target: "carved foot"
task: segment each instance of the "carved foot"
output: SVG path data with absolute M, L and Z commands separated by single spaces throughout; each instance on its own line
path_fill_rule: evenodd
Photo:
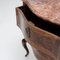
M 27 41 L 24 39 L 22 41 L 23 46 L 25 49 L 27 53 L 25 56 L 26 58 L 28 56 L 29 52 L 29 51 L 26 44 Z

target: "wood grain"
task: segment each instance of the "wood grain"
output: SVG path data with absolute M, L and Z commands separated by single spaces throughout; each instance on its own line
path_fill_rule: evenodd
M 58 36 L 49 32 L 37 27 L 38 26 L 36 26 L 28 20 L 27 19 L 24 14 L 22 10 L 18 8 L 16 8 L 16 11 L 17 15 L 16 13 L 17 19 L 17 25 L 21 30 L 24 36 L 26 41 L 33 47 L 33 52 L 34 50 L 35 55 L 37 58 L 38 60 L 42 59 L 40 60 L 48 60 L 46 59 L 51 60 L 59 60 L 60 58 L 60 53 L 59 55 L 60 49 L 59 50 L 60 44 L 60 36 Z M 41 58 L 40 59 L 40 57 L 41 57 Z

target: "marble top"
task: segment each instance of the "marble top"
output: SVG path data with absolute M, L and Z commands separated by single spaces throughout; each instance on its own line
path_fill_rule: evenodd
M 29 8 L 30 8 L 33 13 L 42 18 L 45 20 L 50 21 L 48 22 L 54 23 L 60 25 L 60 0 L 23 0 L 23 2 L 25 2 Z

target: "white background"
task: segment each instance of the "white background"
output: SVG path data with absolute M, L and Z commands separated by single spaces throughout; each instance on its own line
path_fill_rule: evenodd
M 23 4 L 22 3 L 20 0 L 0 0 L 0 60 L 36 60 L 36 59 L 33 53 L 30 45 L 28 44 L 27 44 L 30 51 L 30 55 L 29 53 L 28 57 L 23 56 L 27 53 L 26 52 L 23 47 L 21 43 L 21 40 L 24 38 L 22 33 L 20 29 L 17 27 L 16 22 L 16 13 L 15 8 Z

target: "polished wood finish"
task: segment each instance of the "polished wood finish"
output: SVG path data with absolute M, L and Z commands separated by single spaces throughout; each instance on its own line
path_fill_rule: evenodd
M 23 11 L 24 9 L 25 12 L 29 10 L 25 10 L 23 6 L 23 10 L 21 8 L 18 8 L 17 6 L 16 10 L 17 22 L 17 26 L 21 29 L 26 41 L 27 42 L 31 45 L 34 53 L 38 60 L 60 60 L 60 36 L 54 34 L 43 29 L 36 26 L 35 25 L 35 24 L 30 21 L 32 20 L 29 21 L 26 16 L 25 16 Z M 33 17 L 32 15 L 31 18 Z M 28 14 L 27 12 L 26 14 Z

